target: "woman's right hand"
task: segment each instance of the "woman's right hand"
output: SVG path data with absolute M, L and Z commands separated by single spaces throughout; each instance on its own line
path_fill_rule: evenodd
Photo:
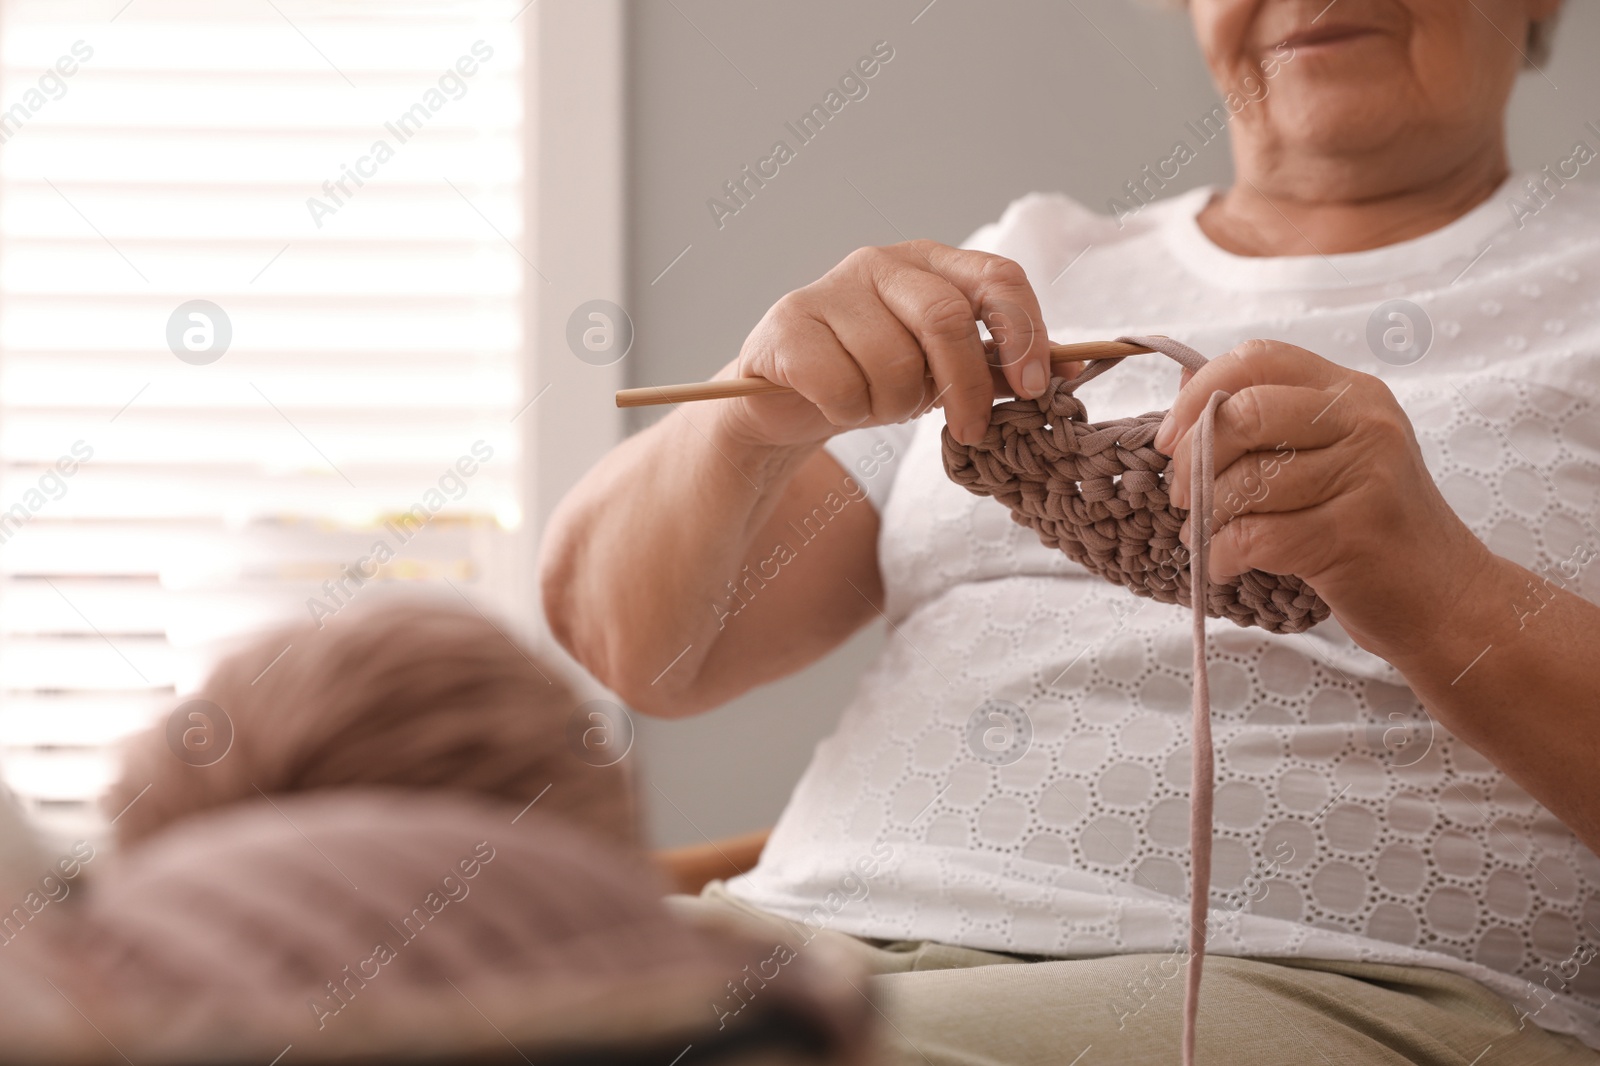
M 1031 398 L 1043 392 L 1050 378 L 1049 345 L 1038 301 L 1022 268 L 1012 260 L 919 239 L 890 246 L 859 249 L 816 282 L 785 295 L 762 318 L 722 377 L 760 376 L 794 389 L 796 394 L 761 395 L 724 401 L 724 426 L 744 443 L 772 446 L 812 445 L 851 427 L 901 422 L 939 405 L 956 440 L 974 444 L 985 435 L 997 390 Z M 999 349 L 998 367 L 991 364 L 975 321 L 986 323 Z

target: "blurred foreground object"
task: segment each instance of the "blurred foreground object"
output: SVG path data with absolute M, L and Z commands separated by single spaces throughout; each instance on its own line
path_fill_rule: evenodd
M 288 627 L 262 636 L 218 665 L 200 690 L 174 708 L 172 716 L 129 741 L 120 778 L 103 802 L 125 847 L 180 817 L 264 795 L 363 786 L 458 791 L 502 799 L 520 808 L 541 798 L 573 823 L 617 842 L 637 841 L 634 805 L 626 764 L 598 766 L 580 756 L 569 741 L 568 724 L 579 700 L 554 666 L 540 660 L 485 616 L 467 608 L 401 600 L 352 607 L 321 623 Z M 191 754 L 185 746 L 185 709 L 192 706 L 196 732 L 219 749 Z
M 774 970 L 775 944 L 730 929 L 690 927 L 666 912 L 662 874 L 639 847 L 630 776 L 623 760 L 600 766 L 572 737 L 577 698 L 558 673 L 481 614 L 415 602 L 386 602 L 266 635 L 221 663 L 200 691 L 129 745 L 123 776 L 104 802 L 117 818 L 119 853 L 97 866 L 93 883 L 0 951 L 0 1062 L 275 1063 L 335 1062 L 753 1064 L 862 1062 L 873 1006 L 859 991 L 857 970 L 822 944 L 801 945 Z
M 9 998 L 0 1026 L 0 1059 L 10 1062 L 269 1063 L 292 1045 L 293 1061 L 621 1063 L 860 1063 L 872 1007 L 850 984 L 850 968 L 819 943 L 802 947 L 774 977 L 747 980 L 774 946 L 718 930 L 688 928 L 668 916 L 660 902 L 660 887 L 644 860 L 542 814 L 468 797 L 381 790 L 346 791 L 249 802 L 174 823 L 130 852 L 95 885 L 70 926 L 60 922 L 0 956 L 0 992 Z M 744 988 L 745 1010 L 721 1012 L 731 983 Z

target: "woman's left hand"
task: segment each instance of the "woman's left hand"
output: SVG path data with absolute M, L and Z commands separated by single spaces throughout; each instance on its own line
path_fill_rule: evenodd
M 1301 577 L 1320 594 L 1344 628 L 1364 648 L 1386 658 L 1409 654 L 1431 634 L 1491 559 L 1488 551 L 1448 506 L 1427 469 L 1408 418 L 1382 380 L 1332 363 L 1305 349 L 1277 341 L 1251 340 L 1216 359 L 1187 379 L 1153 446 L 1174 459 L 1168 473 L 1174 505 L 1187 508 L 1197 420 L 1214 391 L 1231 394 L 1216 411 L 1214 444 L 1216 481 L 1210 563 L 1213 579 L 1222 580 L 1251 569 Z M 1182 537 L 1193 543 L 1188 525 Z

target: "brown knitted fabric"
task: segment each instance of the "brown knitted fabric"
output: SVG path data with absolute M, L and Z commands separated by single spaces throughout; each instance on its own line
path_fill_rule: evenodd
M 1177 534 L 1188 512 L 1171 506 L 1165 473 L 1170 460 L 1151 446 L 1165 412 L 1091 424 L 1076 389 L 1115 364 L 1098 361 L 1076 379 L 1053 378 L 1042 397 L 999 404 L 992 411 L 990 428 L 983 441 L 970 446 L 957 443 L 946 428 L 943 437 L 943 462 L 950 478 L 975 494 L 994 497 L 1011 509 L 1013 520 L 1036 530 L 1042 542 L 1109 580 L 1161 602 L 1191 605 L 1188 554 Z M 1207 583 L 1207 614 L 1278 633 L 1300 633 L 1328 617 L 1328 608 L 1301 579 L 1254 570 L 1221 583 Z M 1165 353 L 1195 370 L 1206 361 L 1196 353 L 1191 358 Z M 1151 340 L 1179 348 L 1165 338 L 1122 338 L 1155 347 Z

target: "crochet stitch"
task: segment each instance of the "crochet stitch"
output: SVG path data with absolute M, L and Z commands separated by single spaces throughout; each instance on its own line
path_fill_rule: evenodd
M 993 407 L 989 432 L 976 446 L 960 445 L 946 429 L 943 438 L 944 466 L 951 479 L 976 494 L 995 497 L 1011 509 L 1013 520 L 1035 530 L 1043 543 L 1107 579 L 1161 602 L 1190 606 L 1191 573 L 1178 534 L 1187 512 L 1171 506 L 1165 474 L 1169 459 L 1151 445 L 1165 411 L 1091 424 L 1076 390 L 1115 364 L 1098 360 L 1075 379 L 1054 378 L 1037 400 L 1013 400 Z M 1277 633 L 1300 633 L 1328 617 L 1328 607 L 1298 578 L 1253 570 L 1230 580 L 1207 585 L 1206 613 Z M 1197 351 L 1164 337 L 1118 338 L 1159 350 L 1193 371 L 1207 362 Z

